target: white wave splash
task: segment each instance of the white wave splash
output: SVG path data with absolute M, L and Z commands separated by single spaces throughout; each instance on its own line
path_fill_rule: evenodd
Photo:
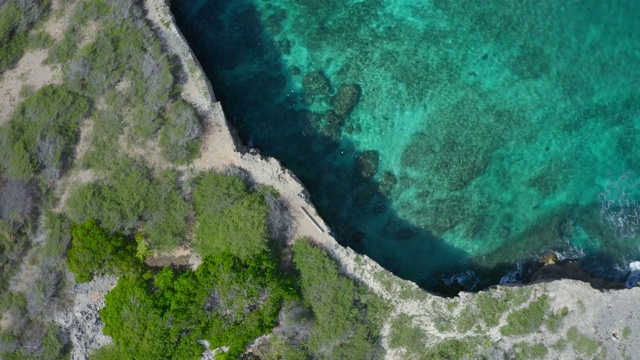
M 637 286 L 640 282 L 640 261 L 634 261 L 629 264 L 629 274 L 625 282 L 625 284 L 627 288 L 631 288 Z

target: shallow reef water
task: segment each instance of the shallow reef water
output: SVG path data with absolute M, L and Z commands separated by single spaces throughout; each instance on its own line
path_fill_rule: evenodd
M 173 0 L 171 5 L 178 24 L 205 70 L 230 121 L 237 128 L 243 141 L 279 159 L 304 182 L 319 210 L 340 242 L 373 258 L 389 270 L 432 291 L 480 289 L 502 281 L 521 281 L 543 253 L 554 251 L 562 257 L 581 258 L 584 269 L 599 276 L 624 282 L 630 274 L 629 264 L 640 259 L 640 189 L 637 178 L 640 171 L 640 45 L 639 0 L 531 1 L 355 0 Z

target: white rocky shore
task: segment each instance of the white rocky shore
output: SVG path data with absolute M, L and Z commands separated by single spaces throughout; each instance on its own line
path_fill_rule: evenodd
M 206 133 L 201 156 L 192 166 L 194 171 L 213 169 L 225 171 L 232 167 L 241 168 L 256 183 L 271 185 L 279 191 L 296 225 L 292 239 L 308 237 L 324 247 L 341 265 L 343 272 L 353 278 L 366 284 L 375 292 L 390 303 L 394 309 L 388 323 L 383 328 L 388 359 L 420 358 L 404 349 L 390 349 L 388 336 L 392 329 L 392 318 L 404 313 L 411 318 L 411 325 L 423 330 L 425 348 L 443 340 L 473 338 L 481 339 L 486 346 L 486 358 L 503 358 L 510 355 L 519 344 L 542 345 L 549 350 L 542 357 L 552 359 L 593 358 L 620 359 L 635 359 L 640 353 L 640 316 L 637 311 L 640 300 L 640 288 L 604 291 L 593 289 L 587 282 L 564 280 L 513 287 L 498 286 L 480 294 L 461 293 L 457 298 L 447 299 L 424 292 L 413 283 L 399 279 L 372 260 L 338 244 L 328 233 L 326 225 L 308 199 L 308 193 L 293 173 L 283 167 L 276 159 L 263 157 L 241 145 L 225 117 L 220 103 L 216 101 L 211 85 L 175 24 L 167 0 L 145 0 L 146 16 L 163 39 L 167 50 L 177 55 L 183 66 L 183 97 L 196 107 L 205 124 Z M 88 284 L 88 289 L 78 289 L 73 313 L 59 321 L 67 327 L 84 330 L 72 335 L 73 347 L 72 359 L 84 359 L 91 350 L 109 341 L 95 331 L 101 331 L 97 311 L 104 303 L 103 297 L 109 287 L 115 285 L 113 279 L 99 278 Z M 544 322 L 556 316 L 562 320 L 557 324 L 542 326 L 527 334 L 506 336 L 502 329 L 510 320 L 540 298 L 549 299 Z M 497 301 L 514 298 L 520 299 L 507 304 L 508 309 L 498 314 L 497 324 L 482 324 L 483 306 L 478 300 L 480 296 L 490 296 Z M 469 328 L 463 325 L 470 315 L 477 323 Z M 88 318 L 92 325 L 90 330 L 84 322 Z

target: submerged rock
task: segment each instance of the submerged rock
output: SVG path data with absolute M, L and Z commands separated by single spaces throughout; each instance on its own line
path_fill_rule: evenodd
M 301 73 L 301 69 L 298 67 L 294 65 L 290 65 L 288 68 L 289 73 L 293 76 L 299 76 Z
M 381 193 L 387 196 L 390 195 L 391 192 L 393 188 L 397 183 L 398 181 L 394 174 L 389 171 L 385 171 L 382 175 L 379 185 L 379 189 Z
M 305 74 L 302 80 L 303 90 L 305 95 L 308 96 L 329 95 L 331 91 L 331 87 L 330 82 L 322 70 L 317 70 L 312 72 Z
M 375 190 L 371 185 L 367 183 L 363 183 L 356 188 L 354 197 L 353 201 L 356 206 L 361 207 L 367 205 L 373 198 L 375 194 Z
M 335 111 L 328 111 L 326 117 L 327 123 L 332 125 L 341 127 L 344 123 L 344 118 L 336 113 Z
M 342 116 L 348 116 L 353 110 L 357 104 L 359 100 L 361 92 L 360 87 L 354 84 L 349 85 L 343 85 L 339 87 L 337 91 L 332 100 L 332 105 L 336 113 Z
M 326 137 L 338 144 L 339 141 L 341 136 L 341 130 L 339 126 L 334 124 L 328 123 L 322 127 L 321 134 Z
M 379 155 L 377 151 L 372 150 L 368 150 L 361 153 L 356 160 L 356 168 L 359 175 L 365 178 L 371 178 L 377 173 L 379 164 Z

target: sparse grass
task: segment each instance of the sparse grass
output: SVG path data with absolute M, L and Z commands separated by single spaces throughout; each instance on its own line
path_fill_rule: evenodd
M 569 309 L 565 305 L 559 312 L 548 314 L 546 318 L 545 324 L 552 333 L 556 333 L 560 328 L 562 324 L 562 320 L 569 314 Z
M 629 326 L 625 326 L 622 331 L 622 338 L 625 340 L 629 340 L 630 336 L 631 336 L 631 332 L 632 332 L 630 327 Z
M 478 317 L 477 310 L 472 306 L 470 305 L 462 309 L 457 319 L 456 324 L 456 328 L 459 333 L 464 334 L 471 330 L 478 322 Z
M 558 352 L 562 352 L 566 349 L 567 345 L 567 341 L 564 339 L 559 339 L 557 342 L 550 346 L 554 349 L 554 350 Z
M 573 325 L 567 332 L 566 337 L 568 342 L 572 344 L 574 351 L 578 354 L 586 356 L 594 356 L 594 358 L 605 358 L 606 353 L 606 349 L 600 348 L 600 344 L 594 339 L 581 332 Z
M 507 336 L 518 335 L 526 335 L 538 329 L 542 325 L 545 318 L 545 312 L 548 307 L 548 303 L 549 299 L 547 295 L 542 295 L 536 300 L 532 302 L 525 308 L 511 313 L 507 316 L 507 325 L 503 326 L 500 330 L 502 334 Z
M 443 333 L 452 331 L 454 327 L 454 320 L 452 316 L 445 311 L 439 303 L 439 302 L 434 300 L 431 305 L 432 305 L 433 317 L 433 324 L 439 332 Z
M 404 314 L 402 314 L 392 320 L 389 344 L 392 348 L 404 348 L 411 354 L 417 355 L 425 352 L 425 345 L 424 341 L 425 337 L 425 332 L 418 327 L 412 324 L 412 318 Z
M 473 357 L 482 346 L 483 344 L 487 343 L 488 338 L 482 337 L 467 337 L 463 339 L 450 339 L 439 342 L 429 348 L 422 358 L 425 359 L 435 360 L 442 359 L 461 359 Z
M 545 357 L 548 353 L 548 349 L 544 345 L 540 344 L 529 344 L 525 342 L 519 342 L 514 345 L 513 350 L 514 350 L 513 359 L 518 360 L 522 360 L 541 359 Z
M 511 305 L 507 301 L 506 297 L 502 299 L 496 297 L 496 294 L 492 292 L 481 292 L 476 297 L 476 304 L 478 309 L 477 313 L 480 319 L 482 319 L 488 327 L 494 327 L 498 325 L 500 319 L 506 310 L 508 310 Z

